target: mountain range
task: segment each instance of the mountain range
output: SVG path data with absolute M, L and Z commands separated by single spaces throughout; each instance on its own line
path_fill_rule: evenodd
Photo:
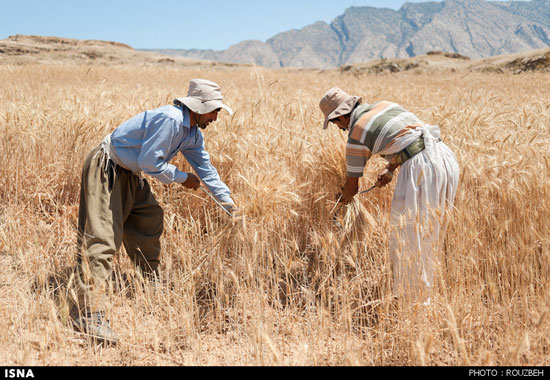
M 264 42 L 257 40 L 246 40 L 231 46 L 225 50 L 203 50 L 153 49 L 158 53 L 195 59 L 233 63 L 254 64 L 272 68 L 288 67 L 331 68 L 385 58 L 406 58 L 426 54 L 433 51 L 442 51 L 478 59 L 498 55 L 518 53 L 550 46 L 550 0 L 513 1 L 505 2 L 478 0 L 447 0 L 439 2 L 405 3 L 399 10 L 371 7 L 350 7 L 341 15 L 335 18 L 330 24 L 320 21 L 302 28 L 279 33 Z

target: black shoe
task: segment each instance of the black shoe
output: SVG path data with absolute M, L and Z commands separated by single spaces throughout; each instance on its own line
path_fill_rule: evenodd
M 106 320 L 103 312 L 96 312 L 83 315 L 79 315 L 73 319 L 73 324 L 78 331 L 90 337 L 95 340 L 109 344 L 114 345 L 118 342 L 118 338 L 115 332 L 110 327 L 108 320 Z

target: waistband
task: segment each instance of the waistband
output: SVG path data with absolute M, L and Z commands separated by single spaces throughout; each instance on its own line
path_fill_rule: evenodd
M 423 136 L 420 136 L 404 149 L 396 154 L 392 162 L 400 165 L 417 154 L 421 152 L 425 149 L 424 138 Z M 442 141 L 439 137 L 436 142 L 440 142 Z
M 113 161 L 116 165 L 127 170 L 130 170 L 124 166 L 119 158 L 116 153 L 116 151 L 111 142 L 111 134 L 109 134 L 105 136 L 100 145 L 102 150 L 109 160 Z
M 138 173 L 135 173 L 128 168 L 124 166 L 116 153 L 116 151 L 111 141 L 111 134 L 107 134 L 100 144 L 100 149 L 103 153 L 107 161 L 105 164 L 105 170 L 108 171 L 112 175 L 111 171 L 115 169 L 117 166 L 121 168 L 130 172 L 139 178 L 140 183 L 143 187 L 144 181 L 144 177 L 142 172 Z M 111 162 L 113 165 L 108 164 Z

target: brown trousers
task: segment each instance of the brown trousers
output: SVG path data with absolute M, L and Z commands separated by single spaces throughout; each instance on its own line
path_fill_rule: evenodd
M 78 248 L 76 286 L 77 308 L 82 311 L 102 311 L 105 307 L 105 282 L 112 272 L 112 260 L 115 253 L 119 250 L 122 242 L 132 261 L 145 273 L 155 273 L 158 267 L 160 255 L 160 237 L 163 231 L 163 212 L 156 200 L 147 181 L 108 160 L 99 146 L 90 152 L 85 161 L 82 174 L 78 228 Z

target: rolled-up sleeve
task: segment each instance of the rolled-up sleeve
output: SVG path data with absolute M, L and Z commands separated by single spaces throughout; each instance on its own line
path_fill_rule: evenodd
M 178 126 L 177 121 L 167 118 L 159 117 L 155 117 L 150 119 L 146 119 L 145 133 L 140 153 L 138 157 L 138 164 L 143 172 L 157 179 L 164 184 L 169 184 L 174 182 L 181 183 L 187 181 L 187 174 L 177 169 L 177 167 L 168 163 L 169 157 L 168 157 Z
M 221 181 L 218 171 L 211 163 L 210 157 L 204 146 L 204 142 L 201 141 L 200 145 L 194 148 L 182 150 L 182 153 L 191 166 L 213 195 L 221 202 L 234 204 L 234 202 L 231 198 L 229 189 L 225 183 Z
M 363 177 L 363 172 L 367 162 L 371 156 L 370 150 L 363 144 L 356 140 L 349 138 L 346 147 L 346 157 L 347 177 Z

